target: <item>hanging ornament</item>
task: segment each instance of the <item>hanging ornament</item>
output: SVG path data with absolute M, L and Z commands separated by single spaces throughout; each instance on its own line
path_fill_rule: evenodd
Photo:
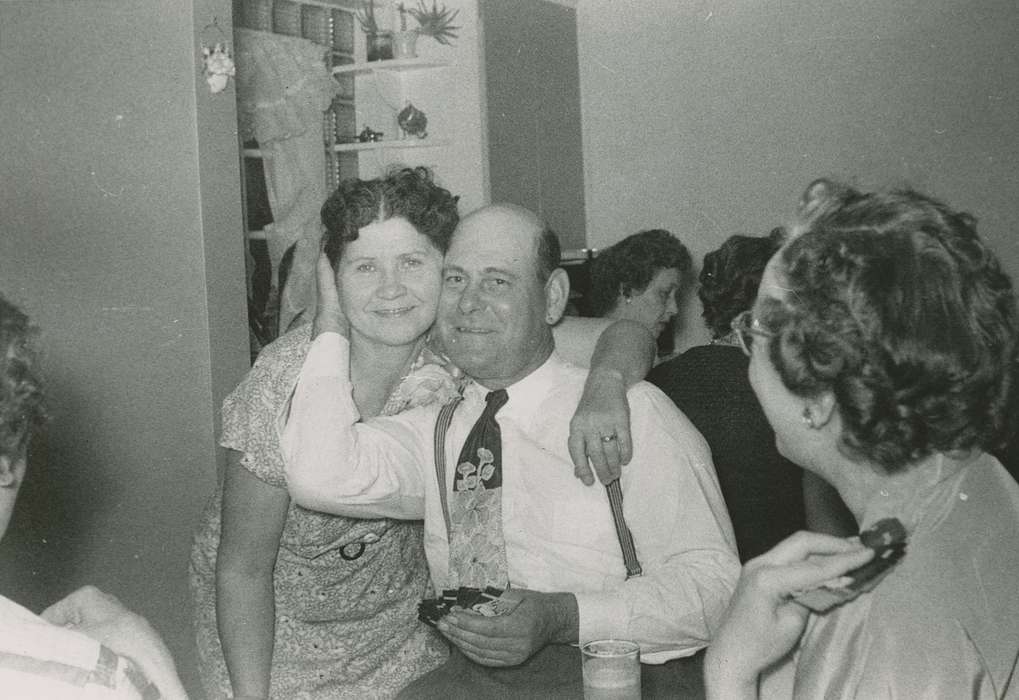
M 203 74 L 209 86 L 211 92 L 215 94 L 223 91 L 227 86 L 230 77 L 235 76 L 236 68 L 233 60 L 230 55 L 229 46 L 224 42 L 218 42 L 211 48 L 202 44 L 203 66 Z

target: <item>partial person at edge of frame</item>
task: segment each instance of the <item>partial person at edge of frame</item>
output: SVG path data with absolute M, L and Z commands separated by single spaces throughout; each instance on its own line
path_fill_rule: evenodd
M 8 598 L 0 596 L 0 684 L 4 698 L 19 700 L 56 697 L 101 700 L 141 700 L 147 698 L 186 699 L 172 656 L 158 634 L 143 617 L 130 611 L 118 599 L 92 586 L 81 587 L 37 616 Z M 33 433 L 45 423 L 44 388 L 33 343 L 34 330 L 27 316 L 0 294 L 0 538 L 6 532 L 27 467 L 29 447 Z
M 904 556 L 873 589 L 823 614 L 810 613 L 793 596 L 843 575 L 870 560 L 874 551 L 854 541 L 800 532 L 745 565 L 725 621 L 708 652 L 704 669 L 711 698 L 802 697 L 888 697 L 998 698 L 1015 696 L 1019 655 L 1019 607 L 1014 604 L 1019 571 L 1019 487 L 990 452 L 1004 440 L 1007 423 L 1016 410 L 1017 314 L 1014 288 L 993 252 L 978 236 L 974 217 L 909 189 L 870 193 L 820 180 L 807 189 L 793 237 L 768 263 L 753 310 L 740 315 L 733 323 L 750 355 L 749 377 L 784 455 L 833 484 L 863 530 L 886 518 L 899 519 L 908 536 Z

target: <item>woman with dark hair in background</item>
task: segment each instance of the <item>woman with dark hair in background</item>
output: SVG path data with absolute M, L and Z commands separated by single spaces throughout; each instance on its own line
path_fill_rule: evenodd
M 817 515 L 832 511 L 820 497 L 831 490 L 780 455 L 775 446 L 775 437 L 747 380 L 747 361 L 731 328 L 732 319 L 752 306 L 764 268 L 779 246 L 783 231 L 778 228 L 767 237 L 731 236 L 717 249 L 705 255 L 699 281 L 698 295 L 703 307 L 702 315 L 712 335 L 711 344 L 692 348 L 653 369 L 647 379 L 661 388 L 694 424 L 708 442 L 736 535 L 740 558 L 744 562 L 768 550 L 784 538 L 809 525 L 836 534 L 850 534 L 856 530 L 847 513 L 840 524 L 821 523 Z M 813 523 L 805 511 L 805 490 L 814 513 Z M 837 494 L 831 500 L 838 504 Z
M 749 377 L 784 455 L 834 485 L 864 531 L 879 523 L 886 536 L 865 546 L 857 541 L 801 532 L 746 564 L 725 622 L 709 648 L 704 668 L 711 698 L 779 697 L 1012 698 L 1019 696 L 1019 606 L 1015 605 L 1019 570 L 1019 488 L 989 451 L 999 445 L 1017 400 L 1013 374 L 1019 356 L 1016 296 L 996 257 L 977 236 L 974 218 L 910 190 L 866 194 L 820 180 L 808 189 L 796 236 L 768 262 L 753 310 L 740 315 L 733 324 L 750 359 Z M 872 560 L 889 567 L 868 593 L 858 567 Z
M 636 233 L 599 252 L 593 263 L 591 289 L 588 310 L 591 316 L 634 321 L 644 326 L 657 339 L 678 313 L 677 294 L 683 283 L 682 277 L 692 268 L 690 254 L 684 245 L 667 230 L 655 229 Z

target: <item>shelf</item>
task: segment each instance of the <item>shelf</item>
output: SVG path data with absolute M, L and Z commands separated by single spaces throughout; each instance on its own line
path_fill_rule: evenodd
M 332 75 L 367 74 L 377 72 L 404 72 L 425 69 L 444 67 L 450 65 L 448 61 L 427 60 L 420 58 L 395 59 L 346 64 L 334 67 L 332 71 Z
M 447 141 L 432 139 L 411 139 L 395 139 L 372 142 L 337 144 L 332 147 L 333 152 L 368 151 L 372 150 L 403 149 L 438 147 L 448 145 Z
M 362 151 L 440 147 L 448 145 L 449 141 L 437 139 L 394 139 L 371 142 L 363 142 L 336 144 L 331 148 L 332 152 L 355 152 Z M 262 158 L 262 153 L 260 149 L 244 148 L 242 152 L 243 157 Z
M 584 248 L 582 249 L 562 250 L 560 259 L 564 263 L 583 263 L 593 259 L 597 254 L 598 248 Z

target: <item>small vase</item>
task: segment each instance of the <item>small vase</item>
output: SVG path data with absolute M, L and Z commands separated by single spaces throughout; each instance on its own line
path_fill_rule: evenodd
M 389 32 L 383 32 L 374 34 L 366 34 L 366 55 L 367 61 L 377 61 L 393 58 L 393 35 Z
M 416 58 L 416 43 L 419 35 L 417 31 L 411 30 L 396 32 L 393 37 L 393 57 L 397 59 L 409 59 Z

